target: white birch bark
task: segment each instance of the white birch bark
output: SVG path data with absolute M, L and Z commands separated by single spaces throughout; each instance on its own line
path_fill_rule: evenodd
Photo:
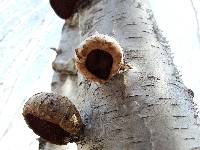
M 80 112 L 85 126 L 84 134 L 85 138 L 78 144 L 78 149 L 86 150 L 93 149 L 98 150 L 103 149 L 122 150 L 120 149 L 135 150 L 196 150 L 200 149 L 200 136 L 199 121 L 194 104 L 192 100 L 193 96 L 193 92 L 185 87 L 174 64 L 170 55 L 170 50 L 167 43 L 158 30 L 156 23 L 148 6 L 146 1 L 132 0 L 98 0 L 98 2 L 95 1 L 89 8 L 82 10 L 79 14 L 79 28 L 82 40 L 91 35 L 96 31 L 103 34 L 112 35 L 121 45 L 123 49 L 125 62 L 133 66 L 133 69 L 115 76 L 109 83 L 103 84 L 97 84 L 86 80 L 80 75 L 78 75 L 78 96 L 76 100 L 72 98 L 72 100 Z M 68 39 L 70 41 L 74 40 L 67 37 L 67 33 L 62 33 L 62 40 Z M 68 90 L 67 88 L 60 93 L 67 96 Z

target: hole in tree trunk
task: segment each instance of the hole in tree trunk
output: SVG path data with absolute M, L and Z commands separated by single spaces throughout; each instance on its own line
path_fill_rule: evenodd
M 88 70 L 89 71 L 97 77 L 105 80 L 108 79 L 110 73 L 112 68 L 113 60 L 112 55 L 107 52 L 103 50 L 97 49 L 96 49 L 92 51 L 87 55 L 86 63 L 86 67 Z
M 39 118 L 34 116 L 30 114 L 27 114 L 26 117 L 25 117 L 28 124 L 36 134 L 40 135 L 43 138 L 51 142 L 52 143 L 61 145 L 66 144 L 67 144 L 69 140 L 70 134 L 57 125 L 47 121 L 40 119 Z

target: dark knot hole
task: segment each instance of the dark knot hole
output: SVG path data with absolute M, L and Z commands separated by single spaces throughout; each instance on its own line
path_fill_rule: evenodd
M 105 80 L 108 79 L 109 76 L 112 68 L 113 60 L 112 55 L 107 52 L 103 50 L 98 49 L 94 49 L 96 50 L 93 50 L 87 55 L 86 64 L 85 64 L 87 69 L 93 74 L 97 77 Z

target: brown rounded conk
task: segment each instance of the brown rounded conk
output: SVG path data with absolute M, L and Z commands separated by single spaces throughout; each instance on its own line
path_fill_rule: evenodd
M 63 145 L 68 143 L 69 142 L 75 142 L 79 140 L 82 130 L 82 124 L 80 115 L 78 111 L 74 105 L 68 99 L 68 98 L 55 94 L 51 93 L 38 93 L 31 97 L 25 104 L 23 110 L 23 115 L 26 122 L 31 129 L 38 135 L 44 139 L 54 144 Z
M 101 34 L 96 33 L 95 35 L 89 37 L 83 41 L 79 47 L 74 51 L 76 51 L 75 62 L 77 68 L 80 73 L 89 80 L 96 82 L 103 83 L 107 82 L 112 77 L 119 72 L 120 69 L 122 65 L 123 61 L 122 49 L 117 41 L 113 38 L 109 36 Z
M 54 11 L 59 17 L 63 19 L 67 19 L 74 13 L 76 8 L 78 4 L 78 2 L 79 4 L 81 0 L 50 0 L 50 4 Z

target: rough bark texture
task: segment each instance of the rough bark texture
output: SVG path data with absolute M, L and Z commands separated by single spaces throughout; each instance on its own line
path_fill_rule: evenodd
M 121 149 L 148 150 L 196 150 L 200 149 L 200 133 L 198 117 L 192 100 L 193 96 L 193 92 L 185 87 L 181 80 L 178 72 L 172 60 L 169 47 L 167 43 L 158 30 L 156 23 L 148 6 L 146 1 L 132 0 L 94 0 L 94 2 L 90 7 L 79 12 L 79 25 L 80 39 L 83 40 L 96 31 L 103 34 L 112 35 L 121 45 L 123 49 L 125 62 L 133 66 L 133 69 L 115 76 L 109 83 L 103 84 L 98 84 L 85 80 L 82 76 L 78 74 L 78 78 L 70 79 L 73 75 L 67 75 L 65 80 L 59 81 L 59 85 L 56 89 L 62 90 L 61 94 L 68 96 L 73 92 L 78 88 L 78 96 L 76 95 L 71 99 L 81 113 L 83 121 L 85 125 L 85 138 L 78 144 L 78 149 L 87 150 L 91 149 L 96 150 L 107 149 L 117 150 Z M 75 40 L 69 37 L 74 36 L 63 30 L 61 41 L 67 40 L 69 44 Z M 70 85 L 68 85 L 68 81 L 74 87 L 69 91 Z M 72 47 L 78 43 L 74 43 Z

